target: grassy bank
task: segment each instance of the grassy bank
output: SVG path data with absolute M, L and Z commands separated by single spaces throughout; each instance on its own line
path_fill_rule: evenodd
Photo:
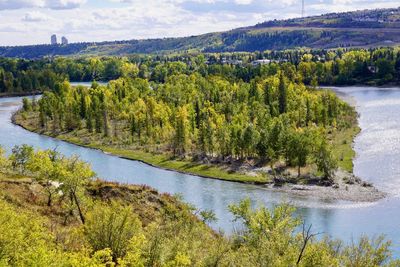
M 132 209 L 139 217 L 144 226 L 161 217 L 163 212 L 167 209 L 177 211 L 185 209 L 185 204 L 169 194 L 163 194 L 159 193 L 154 189 L 147 186 L 135 185 L 124 185 L 116 183 L 99 180 L 94 180 L 87 185 L 85 189 L 85 195 L 92 201 L 100 201 L 100 203 L 107 203 L 112 201 L 116 201 L 122 205 L 130 205 Z M 47 204 L 47 193 L 44 187 L 34 179 L 26 175 L 7 173 L 0 172 L 0 201 L 4 200 L 10 204 L 22 210 L 35 212 L 37 215 L 46 217 L 54 225 L 64 228 L 63 219 L 63 207 L 57 200 L 50 208 Z M 72 225 L 76 225 L 78 222 L 74 220 Z
M 30 131 L 49 136 L 74 144 L 94 149 L 98 149 L 116 156 L 132 160 L 140 161 L 155 167 L 203 177 L 228 181 L 247 183 L 262 184 L 270 182 L 269 177 L 259 174 L 249 175 L 233 171 L 225 167 L 208 164 L 202 164 L 184 159 L 174 159 L 165 154 L 157 154 L 134 149 L 125 149 L 114 146 L 104 145 L 93 140 L 89 141 L 85 136 L 75 136 L 71 133 L 67 133 L 56 135 L 51 134 L 51 132 L 41 131 L 35 127 L 36 123 L 33 115 L 23 117 L 17 113 L 13 119 L 15 123 Z
M 226 165 L 206 164 L 192 161 L 188 159 L 178 159 L 172 158 L 169 154 L 153 153 L 131 147 L 127 148 L 121 147 L 121 145 L 105 144 L 101 137 L 83 130 L 79 130 L 74 132 L 52 134 L 51 131 L 38 130 L 36 126 L 38 122 L 36 114 L 17 114 L 14 118 L 14 122 L 30 131 L 54 137 L 58 139 L 78 145 L 94 149 L 98 149 L 110 154 L 127 159 L 139 161 L 150 165 L 156 167 L 199 176 L 209 178 L 246 183 L 263 184 L 271 182 L 272 178 L 267 175 L 256 172 L 239 172 Z M 338 167 L 352 174 L 353 169 L 353 159 L 355 155 L 353 148 L 353 140 L 360 130 L 354 117 L 355 123 L 349 128 L 334 132 L 329 135 L 331 140 L 334 155 L 338 160 Z
M 355 124 L 350 128 L 335 132 L 331 138 L 334 156 L 338 159 L 338 166 L 342 169 L 351 173 L 353 172 L 353 160 L 356 154 L 353 147 L 354 138 L 357 136 L 361 129 Z
M 266 184 L 268 188 L 289 194 L 289 195 L 308 196 L 326 200 L 341 200 L 359 202 L 372 202 L 383 198 L 387 195 L 381 192 L 369 184 L 351 174 L 353 167 L 352 160 L 355 154 L 352 148 L 353 137 L 360 131 L 356 124 L 346 130 L 338 131 L 334 131 L 329 134 L 329 138 L 333 145 L 334 153 L 339 159 L 338 163 L 339 169 L 333 179 L 332 184 L 325 184 L 318 179 L 318 174 L 315 166 L 310 164 L 303 168 L 301 178 L 297 177 L 297 169 L 291 167 L 287 167 L 282 171 L 282 175 L 277 176 L 278 180 L 274 179 L 263 171 L 263 172 L 255 170 L 256 167 L 248 166 L 242 162 L 237 162 L 230 166 L 229 164 L 213 163 L 204 164 L 195 162 L 188 160 L 176 160 L 172 158 L 167 154 L 146 152 L 142 150 L 135 149 L 131 146 L 125 148 L 119 143 L 113 145 L 111 139 L 107 139 L 108 145 L 101 134 L 90 133 L 84 129 L 72 132 L 58 134 L 53 136 L 50 131 L 42 131 L 36 129 L 37 122 L 34 114 L 17 114 L 14 118 L 14 122 L 31 131 L 54 137 L 61 140 L 78 145 L 94 149 L 98 149 L 108 153 L 119 157 L 143 162 L 152 166 L 184 173 L 196 175 L 203 177 L 243 183 Z M 297 188 L 301 188 L 300 192 Z
M 252 176 L 226 170 L 221 167 L 214 166 L 207 164 L 202 164 L 191 161 L 190 160 L 174 159 L 167 155 L 152 153 L 136 150 L 125 149 L 103 145 L 93 144 L 86 144 L 81 141 L 79 137 L 68 137 L 64 135 L 61 135 L 56 138 L 75 144 L 87 147 L 101 150 L 104 152 L 124 158 L 139 161 L 157 167 L 161 168 L 199 176 L 209 178 L 238 182 L 262 184 L 267 182 L 270 180 L 260 175 Z

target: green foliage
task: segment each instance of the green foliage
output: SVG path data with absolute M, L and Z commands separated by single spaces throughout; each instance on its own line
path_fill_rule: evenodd
M 84 233 L 89 243 L 94 250 L 97 251 L 105 249 L 110 249 L 112 253 L 112 256 L 115 261 L 125 256 L 129 247 L 129 244 L 134 237 L 136 241 L 142 234 L 141 224 L 138 218 L 132 213 L 132 209 L 129 207 L 125 207 L 118 203 L 113 203 L 109 206 L 97 204 L 88 215 L 87 221 L 84 226 Z
M 5 151 L 0 145 L 0 171 L 5 171 L 10 168 L 11 163 L 8 157 L 6 156 Z
M 334 173 L 338 166 L 337 161 L 333 156 L 331 147 L 328 145 L 324 139 L 317 147 L 316 151 L 315 152 L 315 159 L 319 172 L 320 170 L 323 174 L 325 179 L 330 179 L 333 177 Z
M 41 222 L 36 220 L 31 220 L 31 215 L 17 212 L 8 205 L 2 201 L 0 201 L 0 261 L 1 265 L 19 266 L 33 264 L 45 264 L 51 262 L 52 250 L 55 247 L 53 238 L 50 234 L 46 232 Z
M 388 266 L 398 266 L 399 262 L 391 259 L 390 244 L 381 237 L 371 240 L 364 237 L 357 243 L 346 246 L 339 241 L 333 241 L 327 238 L 319 239 L 311 232 L 311 228 L 298 232 L 302 221 L 295 217 L 295 209 L 287 204 L 278 205 L 270 209 L 263 207 L 253 209 L 249 198 L 229 207 L 236 221 L 241 223 L 241 229 L 229 237 L 215 232 L 193 214 L 193 209 L 186 205 L 175 206 L 170 202 L 165 202 L 161 208 L 159 216 L 144 228 L 132 204 L 120 197 L 120 201 L 105 201 L 98 198 L 95 202 L 87 201 L 79 202 L 85 216 L 84 225 L 78 225 L 75 221 L 61 223 L 57 221 L 59 211 L 56 206 L 41 213 L 39 205 L 28 211 L 24 203 L 11 204 L 0 198 L 0 266 L 134 266 L 138 267 L 151 266 L 302 266 L 359 266 L 365 267 Z M 59 179 L 68 183 L 72 181 L 87 190 L 86 180 L 93 175 L 87 165 L 74 158 L 67 158 L 52 151 L 37 151 L 30 156 L 30 160 L 23 164 L 38 177 L 43 176 L 46 169 L 51 173 L 56 164 L 65 165 Z M 130 194 L 129 188 L 121 187 L 121 191 L 110 191 L 111 184 L 103 188 L 112 195 L 118 192 L 123 195 L 126 190 Z M 203 219 L 208 221 L 214 218 L 212 212 L 201 212 Z M 72 189 L 69 184 L 62 195 L 68 196 Z M 81 182 L 73 177 L 83 177 Z M 59 202 L 69 202 L 61 197 Z M 3 199 L 12 199 L 7 196 Z
M 60 183 L 66 175 L 67 170 L 61 159 L 59 154 L 55 151 L 46 150 L 48 151 L 38 151 L 32 155 L 26 164 L 28 168 L 35 177 L 37 181 L 42 183 L 46 189 L 48 197 L 47 205 L 50 206 L 52 205 L 53 195 L 57 193 L 58 189 L 58 185 L 53 183 Z
M 90 181 L 95 175 L 95 174 L 88 163 L 81 161 L 78 157 L 74 156 L 72 157 L 63 159 L 63 163 L 66 170 L 65 174 L 61 178 L 61 189 L 63 193 L 67 198 L 66 207 L 69 211 L 69 214 L 73 214 L 74 210 L 77 211 L 81 221 L 84 225 L 85 221 L 85 217 L 83 209 L 84 204 L 82 204 L 85 200 L 84 190 Z
M 235 205 L 231 205 L 230 209 L 236 219 L 243 223 L 244 228 L 234 236 L 233 246 L 225 260 L 227 265 L 246 266 L 382 266 L 386 264 L 396 264 L 396 261 L 390 261 L 390 242 L 384 242 L 381 237 L 371 241 L 366 238 L 362 238 L 358 244 L 350 246 L 345 246 L 339 241 L 334 241 L 326 239 L 317 240 L 311 232 L 304 229 L 302 233 L 298 233 L 296 229 L 300 226 L 301 222 L 293 217 L 294 209 L 287 205 L 282 205 L 269 209 L 263 207 L 253 210 L 251 207 L 251 202 L 247 199 Z
M 23 101 L 23 107 L 22 107 L 25 112 L 30 112 L 32 110 L 32 106 L 29 99 L 27 98 L 23 98 L 22 103 Z
M 66 221 L 76 210 L 83 224 L 85 220 L 82 201 L 85 202 L 85 188 L 95 175 L 89 164 L 80 160 L 77 156 L 67 157 L 62 156 L 54 150 L 49 150 L 43 151 L 39 150 L 35 152 L 32 146 L 22 145 L 13 148 L 13 152 L 10 158 L 14 170 L 16 169 L 23 174 L 28 170 L 33 177 L 44 187 L 47 195 L 47 205 L 52 207 L 53 198 L 57 193 L 61 193 L 66 212 Z
M 72 87 L 66 82 L 59 84 L 56 91 L 45 93 L 39 102 L 39 124 L 45 130 L 51 127 L 53 135 L 62 131 L 72 132 L 79 136 L 85 127 L 88 133 L 97 132 L 89 136 L 103 144 L 120 145 L 153 152 L 169 154 L 182 158 L 189 157 L 195 159 L 216 159 L 251 160 L 269 162 L 272 168 L 277 161 L 285 159 L 287 164 L 300 167 L 316 163 L 310 152 L 316 150 L 315 143 L 308 141 L 316 138 L 316 132 L 325 132 L 324 130 L 343 129 L 352 125 L 349 121 L 355 112 L 331 92 L 310 90 L 301 83 L 294 67 L 289 64 L 275 65 L 273 70 L 248 81 L 226 78 L 226 72 L 202 76 L 200 72 L 189 69 L 188 65 L 182 62 L 169 62 L 162 64 L 155 62 L 153 81 L 137 77 L 135 65 L 122 59 L 121 63 L 131 75 L 125 74 L 120 78 L 110 82 L 108 86 L 96 85 L 90 88 Z M 90 63 L 93 69 L 100 63 L 99 59 L 91 59 Z
M 27 164 L 33 154 L 34 150 L 33 147 L 25 144 L 24 145 L 18 146 L 13 147 L 12 152 L 12 154 L 10 158 L 11 163 L 14 170 L 19 172 L 22 174 L 24 174 L 26 170 Z
M 84 248 L 79 252 L 71 250 L 67 251 L 59 246 L 55 237 L 47 227 L 45 219 L 37 214 L 15 208 L 0 199 L 0 265 L 3 266 L 63 266 L 80 266 L 84 267 L 89 266 L 114 266 L 112 259 L 110 250 L 102 250 L 96 251 L 91 257 Z
M 385 242 L 383 236 L 371 241 L 366 236 L 360 239 L 359 244 L 353 244 L 348 247 L 344 249 L 343 256 L 345 266 L 352 266 L 356 267 L 367 266 L 381 266 L 386 264 L 391 255 L 390 251 L 388 249 L 391 243 L 389 242 Z M 391 266 L 395 266 L 394 264 Z

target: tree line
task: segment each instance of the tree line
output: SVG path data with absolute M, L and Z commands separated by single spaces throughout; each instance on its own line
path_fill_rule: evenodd
M 158 83 L 163 83 L 167 77 L 176 74 L 184 74 L 188 75 L 197 73 L 205 77 L 218 75 L 223 76 L 233 82 L 250 82 L 250 80 L 267 76 L 282 68 L 296 73 L 297 80 L 307 85 L 347 85 L 360 84 L 373 85 L 400 84 L 400 50 L 396 48 L 380 48 L 378 49 L 352 49 L 318 50 L 301 49 L 278 51 L 269 51 L 249 53 L 208 53 L 204 54 L 188 53 L 182 53 L 166 55 L 132 55 L 125 57 L 48 58 L 37 60 L 32 60 L 0 58 L 0 93 L 28 92 L 54 90 L 56 83 L 66 80 L 73 81 L 107 81 L 117 79 L 124 76 L 128 68 L 136 68 L 131 71 L 141 78 Z M 258 64 L 254 65 L 253 62 L 259 59 L 269 59 L 272 63 L 266 65 Z

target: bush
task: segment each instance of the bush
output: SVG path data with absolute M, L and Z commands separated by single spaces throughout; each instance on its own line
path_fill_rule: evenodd
M 107 249 L 111 249 L 114 261 L 124 256 L 125 256 L 129 244 L 131 239 L 142 232 L 142 227 L 140 222 L 136 215 L 134 215 L 130 207 L 125 207 L 116 203 L 112 203 L 108 206 L 102 205 L 96 205 L 92 211 L 88 214 L 84 229 L 84 233 L 88 240 L 92 248 L 96 251 Z

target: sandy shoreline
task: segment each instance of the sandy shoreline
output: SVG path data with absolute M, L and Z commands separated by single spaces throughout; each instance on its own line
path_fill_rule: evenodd
M 331 201 L 339 201 L 362 202 L 375 202 L 387 197 L 386 193 L 380 191 L 372 186 L 368 187 L 364 187 L 360 184 L 350 185 L 345 185 L 342 187 L 336 188 L 332 186 L 325 186 L 303 185 L 295 185 L 287 184 L 280 187 L 273 186 L 267 187 L 272 190 L 285 193 L 292 195 L 304 197 L 310 197 L 315 198 L 320 200 Z

